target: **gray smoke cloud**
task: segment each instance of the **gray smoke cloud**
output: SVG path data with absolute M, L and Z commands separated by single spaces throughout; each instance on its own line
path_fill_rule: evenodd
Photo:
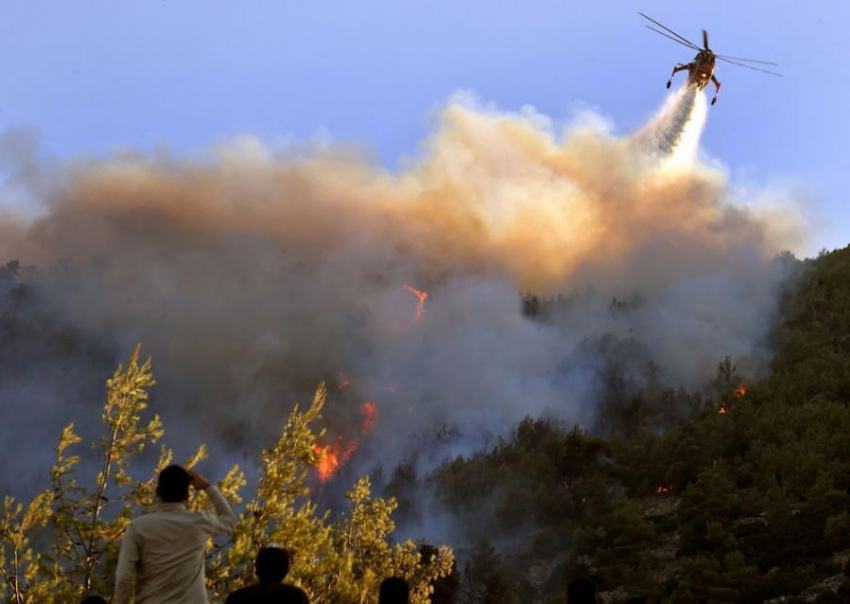
M 3 302 L 4 315 L 18 317 L 46 342 L 35 346 L 0 385 L 0 418 L 10 436 L 0 444 L 0 456 L 20 452 L 43 470 L 45 447 L 68 421 L 91 425 L 111 363 L 122 359 L 137 341 L 153 356 L 158 380 L 151 407 L 164 415 L 170 442 L 185 452 L 206 441 L 221 458 L 258 450 L 279 429 L 294 401 L 307 401 L 319 380 L 328 380 L 333 391 L 326 413 L 331 438 L 361 439 L 353 464 L 391 463 L 420 450 L 434 449 L 422 463 L 436 464 L 443 454 L 474 450 L 488 434 L 502 433 L 525 415 L 547 415 L 590 426 L 596 419 L 605 351 L 588 344 L 612 337 L 639 344 L 634 367 L 653 361 L 666 384 L 699 390 L 712 377 L 718 360 L 732 354 L 743 373 L 757 374 L 771 358 L 766 339 L 784 272 L 774 255 L 801 246 L 801 227 L 784 213 L 732 205 L 725 174 L 699 160 L 696 147 L 705 117 L 703 93 L 679 91 L 641 133 L 618 137 L 586 119 L 559 130 L 551 120 L 531 110 L 505 114 L 463 97 L 450 101 L 416 161 L 396 173 L 374 165 L 348 146 L 326 145 L 272 150 L 250 136 L 239 139 L 203 160 L 129 154 L 50 165 L 31 161 L 35 151 L 24 143 L 15 184 L 27 181 L 43 212 L 37 219 L 6 218 L 0 225 L 0 256 L 42 268 L 21 273 L 29 298 Z M 543 321 L 523 316 L 520 291 L 546 296 L 564 295 Z M 362 403 L 373 400 L 380 414 L 371 434 L 361 435 Z M 460 425 L 461 435 L 438 443 L 429 436 L 441 425 Z M 22 336 L 0 343 L 5 357 L 19 356 Z M 403 284 L 428 292 L 422 316 L 416 319 L 418 300 Z M 8 136 L 0 149 L 15 156 L 16 146 Z M 64 350 L 55 346 L 62 333 L 73 340 Z M 612 310 L 612 298 L 629 302 Z

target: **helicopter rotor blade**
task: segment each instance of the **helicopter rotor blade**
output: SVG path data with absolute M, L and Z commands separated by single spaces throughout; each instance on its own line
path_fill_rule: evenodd
M 714 55 L 719 58 L 727 60 L 733 60 L 767 65 L 778 66 L 779 64 L 774 62 L 759 60 L 748 59 L 744 58 L 721 55 Z
M 655 20 L 641 12 L 638 14 L 647 19 L 657 25 L 671 34 L 672 34 L 689 45 L 699 50 L 698 46 L 659 22 Z
M 703 45 L 705 50 L 709 50 L 709 39 L 707 30 L 703 29 L 702 31 L 703 37 Z
M 671 40 L 689 48 L 693 50 L 700 50 L 698 47 L 692 46 L 674 37 L 667 34 L 648 25 L 646 25 L 647 28 L 654 32 L 666 37 Z
M 782 77 L 782 74 L 775 72 L 748 65 L 732 60 L 718 56 L 717 58 L 723 61 L 742 67 L 757 71 L 763 73 L 775 76 Z

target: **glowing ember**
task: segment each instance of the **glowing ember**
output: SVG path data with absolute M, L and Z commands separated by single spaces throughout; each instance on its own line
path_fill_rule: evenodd
M 313 444 L 313 450 L 319 458 L 316 465 L 317 471 L 319 476 L 320 482 L 325 483 L 331 478 L 341 465 L 347 461 L 357 448 L 357 442 L 351 442 L 344 449 L 338 444 L 327 445 L 323 447 L 317 444 Z
M 346 377 L 344 373 L 340 371 L 338 374 L 339 384 L 339 389 L 344 389 L 348 387 L 351 383 L 350 379 Z
M 735 398 L 739 398 L 743 397 L 746 393 L 746 386 L 744 378 L 743 380 L 742 378 L 740 386 L 734 391 Z
M 367 401 L 359 408 L 360 412 L 364 417 L 361 426 L 361 432 L 365 434 L 369 433 L 373 429 L 378 417 L 378 411 L 377 407 L 373 401 Z
M 414 288 L 406 283 L 405 282 L 402 286 L 404 289 L 411 293 L 418 298 L 418 305 L 415 314 L 414 321 L 418 321 L 421 317 L 424 312 L 424 306 L 425 302 L 428 297 L 427 293 L 421 290 Z
M 656 492 L 658 494 L 664 494 L 672 492 L 672 487 L 668 487 L 661 486 L 657 487 Z

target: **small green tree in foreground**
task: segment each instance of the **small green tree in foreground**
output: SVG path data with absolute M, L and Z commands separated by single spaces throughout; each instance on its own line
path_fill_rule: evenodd
M 154 385 L 150 358 L 142 362 L 137 346 L 125 367 L 121 364 L 107 383 L 107 398 L 102 416 L 105 432 L 93 446 L 100 470 L 89 485 L 78 476 L 81 458 L 72 452 L 81 441 L 72 424 L 63 429 L 50 472 L 51 488 L 37 495 L 27 507 L 6 497 L 0 516 L 0 596 L 15 604 L 74 603 L 87 593 L 111 594 L 120 538 L 132 518 L 153 508 L 156 475 L 173 460 L 173 451 L 161 445 L 155 469 L 144 481 L 135 480 L 129 472 L 134 461 L 165 435 L 159 416 L 143 421 L 150 386 Z M 207 585 L 214 601 L 222 601 L 229 592 L 253 581 L 253 560 L 259 548 L 272 543 L 290 550 L 295 558 L 290 580 L 300 585 L 315 603 L 366 604 L 376 602 L 379 583 L 388 575 L 402 576 L 410 582 L 412 603 L 426 604 L 434 581 L 451 573 L 454 555 L 449 547 L 438 547 L 436 555 L 422 556 L 414 542 L 391 544 L 389 538 L 395 527 L 391 516 L 396 507 L 395 499 L 372 498 L 369 478 L 361 478 L 347 495 L 349 510 L 341 520 L 334 522 L 328 514 L 320 514 L 309 498 L 308 475 L 318 460 L 314 445 L 324 432 L 312 430 L 327 399 L 323 383 L 306 411 L 295 407 L 275 444 L 261 452 L 261 472 L 254 497 L 244 503 L 233 534 L 225 540 L 208 543 Z M 236 464 L 218 484 L 224 495 L 235 506 L 243 505 L 242 492 L 247 480 Z M 204 445 L 184 465 L 191 468 L 207 456 Z M 189 504 L 193 510 L 205 506 L 204 493 L 197 494 Z

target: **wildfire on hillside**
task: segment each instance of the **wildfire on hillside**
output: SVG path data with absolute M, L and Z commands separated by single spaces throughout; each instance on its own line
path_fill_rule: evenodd
M 739 399 L 746 395 L 746 384 L 744 379 L 742 379 L 740 384 L 733 392 L 735 399 Z M 720 414 L 727 414 L 726 404 L 725 402 L 721 402 L 718 412 Z
M 742 379 L 739 387 L 735 389 L 734 394 L 736 398 L 742 398 L 745 394 L 746 396 L 746 384 L 744 379 Z
M 316 466 L 320 482 L 324 483 L 328 481 L 335 473 L 351 456 L 357 450 L 357 442 L 353 441 L 342 447 L 339 443 L 323 446 L 316 444 L 313 445 L 313 450 L 318 457 Z
M 415 312 L 414 321 L 419 321 L 424 313 L 424 306 L 428 296 L 427 292 L 415 288 L 406 283 L 401 286 L 407 291 L 414 295 L 418 300 L 418 304 Z
M 350 458 L 358 448 L 358 443 L 357 439 L 352 440 L 345 444 L 339 438 L 336 443 L 322 446 L 316 443 L 313 444 L 313 450 L 317 457 L 316 467 L 320 482 L 324 483 L 331 479 L 335 474 Z M 359 412 L 364 416 L 358 428 L 361 435 L 367 434 L 373 430 L 378 418 L 378 408 L 374 401 L 369 400 L 359 407 Z
M 364 417 L 360 427 L 361 433 L 366 434 L 370 432 L 374 427 L 378 417 L 378 412 L 376 404 L 372 401 L 366 401 L 360 408 L 360 412 Z

